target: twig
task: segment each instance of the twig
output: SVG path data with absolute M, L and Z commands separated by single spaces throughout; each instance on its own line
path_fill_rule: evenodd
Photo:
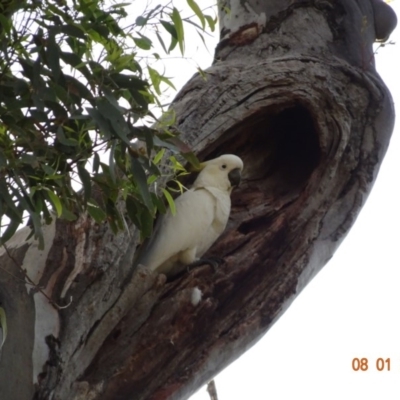
M 208 392 L 210 396 L 210 400 L 218 400 L 218 398 L 215 381 L 213 378 L 207 385 L 207 392 Z
M 71 296 L 70 301 L 67 305 L 63 306 L 58 305 L 55 301 L 54 301 L 44 292 L 42 288 L 33 282 L 30 278 L 27 273 L 11 254 L 8 248 L 5 244 L 1 245 L 3 246 L 8 256 L 13 262 L 23 273 L 25 277 L 28 282 L 23 281 L 25 282 L 23 283 L 29 284 L 35 287 L 49 302 L 51 304 L 57 308 L 59 310 L 69 307 L 72 302 L 72 298 Z M 10 272 L 10 276 L 11 275 L 19 280 L 21 280 L 12 274 Z M 3 268 L 0 269 L 4 270 Z

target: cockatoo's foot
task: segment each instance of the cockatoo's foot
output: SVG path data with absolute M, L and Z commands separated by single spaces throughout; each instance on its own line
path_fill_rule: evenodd
M 201 258 L 195 261 L 187 266 L 187 269 L 189 272 L 195 268 L 204 265 L 208 264 L 209 265 L 214 269 L 214 272 L 216 272 L 219 265 L 223 263 L 225 259 L 218 257 L 208 257 L 206 258 Z

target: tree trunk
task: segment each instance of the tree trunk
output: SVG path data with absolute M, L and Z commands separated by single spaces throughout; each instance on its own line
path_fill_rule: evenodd
M 62 400 L 185 399 L 260 339 L 312 278 L 332 256 L 354 222 L 371 189 L 389 142 L 394 120 L 393 106 L 390 94 L 375 70 L 372 44 L 375 38 L 386 38 L 395 25 L 395 18 L 390 8 L 379 0 L 256 0 L 240 1 L 230 0 L 221 5 L 221 40 L 216 50 L 215 64 L 203 76 L 195 75 L 176 97 L 173 107 L 177 114 L 177 128 L 202 159 L 226 153 L 238 154 L 245 162 L 243 185 L 232 196 L 232 214 L 226 231 L 209 252 L 226 260 L 216 272 L 207 265 L 170 281 L 141 267 L 132 274 L 132 260 L 139 239 L 134 228 L 114 236 L 106 225 L 96 225 L 83 215 L 76 224 L 58 221 L 45 228 L 46 249 L 40 252 L 32 239 L 26 240 L 27 228 L 19 232 L 0 252 L 0 303 L 7 313 L 8 336 L 2 351 L 0 367 L 0 394 L 6 400 L 45 399 Z M 49 303 L 42 293 L 25 283 L 23 269 L 54 303 Z M 199 302 L 194 296 L 200 289 L 202 296 Z

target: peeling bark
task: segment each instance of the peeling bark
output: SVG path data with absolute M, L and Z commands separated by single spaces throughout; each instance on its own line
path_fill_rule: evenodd
M 185 399 L 260 339 L 313 277 L 331 257 L 352 226 L 372 187 L 390 139 L 394 118 L 391 96 L 374 67 L 372 44 L 375 39 L 384 37 L 395 24 L 395 18 L 386 4 L 377 0 L 303 1 L 282 0 L 246 1 L 232 0 L 226 4 L 231 10 L 229 15 L 221 11 L 221 41 L 217 47 L 214 65 L 206 71 L 206 79 L 195 75 L 176 97 L 173 107 L 177 115 L 177 126 L 183 137 L 203 159 L 226 153 L 238 154 L 245 162 L 243 185 L 232 196 L 232 214 L 226 231 L 209 252 L 226 260 L 216 273 L 206 265 L 171 281 L 142 267 L 132 274 L 132 261 L 139 238 L 135 229 L 114 236 L 105 225 L 96 225 L 84 215 L 75 223 L 56 222 L 46 229 L 46 250 L 40 253 L 32 240 L 24 241 L 25 232 L 18 233 L 8 245 L 9 253 L 0 250 L 0 301 L 7 313 L 9 332 L 0 363 L 0 394 L 9 400 L 42 399 L 64 400 Z M 22 267 L 55 303 L 49 304 L 40 292 L 25 284 Z

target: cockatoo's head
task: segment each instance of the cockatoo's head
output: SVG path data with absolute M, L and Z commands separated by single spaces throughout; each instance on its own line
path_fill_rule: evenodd
M 214 159 L 201 163 L 201 171 L 194 183 L 193 187 L 214 187 L 223 190 L 231 191 L 234 187 L 239 185 L 243 168 L 243 162 L 237 155 L 227 154 Z

